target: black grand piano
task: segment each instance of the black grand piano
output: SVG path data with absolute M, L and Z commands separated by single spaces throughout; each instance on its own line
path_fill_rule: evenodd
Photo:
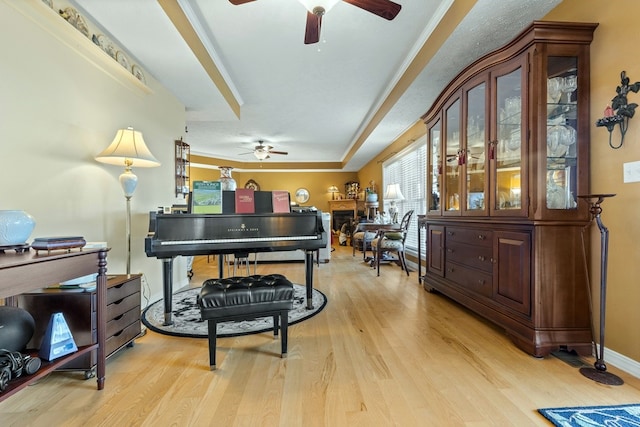
M 322 215 L 320 211 L 297 211 L 289 213 L 234 214 L 168 214 L 150 213 L 149 233 L 145 240 L 145 251 L 148 257 L 155 257 L 163 261 L 164 325 L 172 325 L 173 259 L 177 256 L 190 256 L 201 255 L 300 250 L 305 250 L 305 269 L 307 308 L 312 309 L 313 271 L 313 253 L 327 244 L 327 234 L 322 225 Z M 219 261 L 219 271 L 221 278 L 223 273 L 222 262 Z

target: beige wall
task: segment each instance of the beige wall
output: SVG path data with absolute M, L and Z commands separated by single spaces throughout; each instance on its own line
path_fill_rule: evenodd
M 117 178 L 124 168 L 97 163 L 93 158 L 110 143 L 118 129 L 131 125 L 142 132 L 151 151 L 162 162 L 162 167 L 150 169 L 133 168 L 139 179 L 138 188 L 132 200 L 132 272 L 145 272 L 150 286 L 145 295 L 155 300 L 161 296 L 161 264 L 155 259 L 147 258 L 144 252 L 144 240 L 148 227 L 148 212 L 160 205 L 173 204 L 173 142 L 184 128 L 184 107 L 147 74 L 147 81 L 152 91 L 148 93 L 120 78 L 99 56 L 86 58 L 34 21 L 0 0 L 0 51 L 3 57 L 0 63 L 0 128 L 2 132 L 2 159 L 0 195 L 0 209 L 24 209 L 36 219 L 36 227 L 31 237 L 80 235 L 89 241 L 106 241 L 111 249 L 108 255 L 108 273 L 125 273 L 125 200 Z M 177 285 L 187 275 L 179 264 L 176 274 L 182 269 Z

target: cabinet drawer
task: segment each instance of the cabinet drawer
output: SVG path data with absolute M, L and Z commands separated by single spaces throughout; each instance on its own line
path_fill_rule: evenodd
M 140 318 L 140 312 L 138 307 L 136 307 L 122 314 L 107 322 L 106 329 L 106 336 L 108 337 L 112 336 L 116 334 L 125 328 L 129 325 L 139 320 Z
M 110 304 L 122 299 L 137 292 L 140 292 L 140 279 L 136 278 L 115 286 L 109 287 L 107 290 L 107 304 Z
M 107 315 L 106 317 L 107 321 L 112 320 L 130 310 L 134 308 L 140 307 L 140 294 L 139 292 L 119 300 L 107 305 Z
M 493 268 L 492 259 L 492 247 L 488 246 L 476 246 L 455 242 L 448 242 L 446 249 L 446 254 L 447 260 L 479 269 L 491 273 Z
M 458 264 L 447 262 L 446 265 L 445 277 L 450 280 L 467 289 L 474 292 L 488 297 L 492 297 L 492 275 L 479 270 L 466 267 Z
M 106 354 L 109 355 L 131 341 L 140 334 L 140 322 L 139 320 L 134 323 L 130 325 L 116 334 L 107 338 L 106 341 Z
M 492 232 L 489 230 L 481 230 L 469 228 L 457 227 L 446 227 L 445 237 L 447 248 L 450 242 L 460 242 L 473 245 L 492 247 Z

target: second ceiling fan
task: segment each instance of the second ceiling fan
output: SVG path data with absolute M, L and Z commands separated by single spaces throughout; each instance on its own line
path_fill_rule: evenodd
M 274 147 L 270 145 L 265 145 L 263 140 L 259 140 L 257 145 L 248 153 L 242 153 L 247 154 L 252 153 L 257 159 L 261 161 L 269 158 L 273 154 L 284 155 L 288 155 L 288 152 L 281 151 L 277 151 L 273 150 Z
M 301 3 L 308 9 L 307 16 L 304 44 L 313 44 L 319 42 L 322 17 L 336 4 L 341 1 L 348 3 L 388 20 L 392 20 L 397 16 L 402 6 L 390 0 L 297 0 Z M 232 4 L 237 5 L 252 2 L 257 0 L 229 0 Z

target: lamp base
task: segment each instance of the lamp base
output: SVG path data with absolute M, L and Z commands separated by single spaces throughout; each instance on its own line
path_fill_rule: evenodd
M 582 375 L 592 380 L 602 384 L 609 385 L 623 385 L 624 381 L 619 377 L 607 371 L 603 371 L 593 368 L 584 367 L 579 370 Z

